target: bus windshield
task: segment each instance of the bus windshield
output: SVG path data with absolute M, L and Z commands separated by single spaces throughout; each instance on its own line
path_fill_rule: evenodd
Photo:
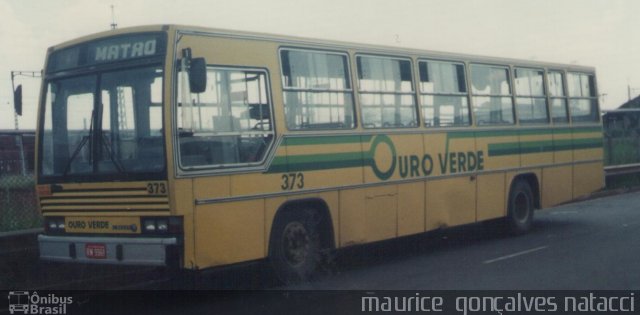
M 93 181 L 111 178 L 117 180 L 155 179 L 165 173 L 164 142 L 162 132 L 162 78 L 163 72 L 161 66 L 143 67 L 54 79 L 46 81 L 46 98 L 44 106 L 40 166 L 40 175 L 42 179 L 54 179 L 58 181 Z

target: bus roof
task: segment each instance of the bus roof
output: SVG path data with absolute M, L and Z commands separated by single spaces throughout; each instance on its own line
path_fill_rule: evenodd
M 101 32 L 84 36 L 50 47 L 49 51 L 56 50 L 76 44 L 98 38 L 131 33 L 161 31 L 186 33 L 234 38 L 250 40 L 261 40 L 278 42 L 288 45 L 294 45 L 309 46 L 329 49 L 360 50 L 364 53 L 373 53 L 402 56 L 411 55 L 421 58 L 430 58 L 457 61 L 467 61 L 491 64 L 502 64 L 532 67 L 555 68 L 586 72 L 596 72 L 594 67 L 571 64 L 567 64 L 519 59 L 485 56 L 402 47 L 396 47 L 339 41 L 263 33 L 182 25 L 148 25 L 123 28 Z

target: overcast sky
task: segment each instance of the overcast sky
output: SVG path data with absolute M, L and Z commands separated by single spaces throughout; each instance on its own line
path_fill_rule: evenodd
M 594 66 L 597 71 L 603 109 L 612 109 L 627 101 L 627 87 L 631 86 L 634 95 L 640 94 L 640 44 L 637 33 L 640 28 L 640 0 L 339 0 L 195 0 L 185 1 L 163 0 L 117 0 L 109 1 L 87 0 L 0 0 L 0 129 L 14 129 L 10 70 L 42 70 L 46 49 L 50 46 L 76 37 L 109 29 L 111 21 L 111 4 L 115 5 L 115 17 L 119 28 L 147 24 L 166 24 L 173 23 L 262 32 L 413 48 Z M 35 108 L 40 81 L 18 77 L 16 82 L 24 84 L 24 116 L 18 121 L 21 129 L 35 128 Z

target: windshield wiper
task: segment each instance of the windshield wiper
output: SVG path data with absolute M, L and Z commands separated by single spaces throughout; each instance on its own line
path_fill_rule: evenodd
M 119 159 L 116 159 L 111 148 L 111 143 L 107 141 L 107 137 L 103 134 L 102 135 L 102 140 L 104 148 L 106 149 L 109 157 L 112 162 L 116 167 L 117 170 L 121 173 L 126 173 L 126 171 Z
M 78 155 L 81 150 L 85 145 L 91 139 L 93 132 L 93 125 L 95 113 L 95 109 L 93 110 L 92 110 L 90 126 L 88 135 L 84 136 L 72 154 L 68 161 L 62 174 L 62 177 L 65 178 L 71 168 L 71 165 L 73 161 Z M 92 155 L 90 155 L 90 161 L 92 161 Z

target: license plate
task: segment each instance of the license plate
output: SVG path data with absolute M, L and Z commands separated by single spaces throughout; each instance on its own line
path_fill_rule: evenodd
M 105 244 L 86 244 L 85 247 L 85 255 L 87 258 L 96 259 L 104 259 L 107 257 L 106 254 L 106 248 Z

